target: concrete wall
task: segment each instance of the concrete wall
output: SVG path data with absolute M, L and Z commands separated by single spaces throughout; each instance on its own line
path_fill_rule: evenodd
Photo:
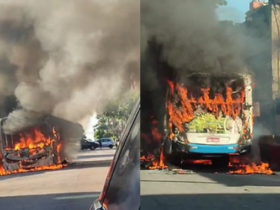
M 251 71 L 255 74 L 255 78 L 256 86 L 254 92 L 254 97 L 255 101 L 262 103 L 272 101 L 272 84 L 271 77 L 272 79 L 271 50 L 271 33 L 270 14 L 270 10 L 268 6 L 264 6 L 256 11 L 256 12 L 251 15 L 252 20 L 250 22 L 250 34 L 253 40 L 252 44 L 257 45 L 251 49 L 255 49 L 250 60 L 250 66 Z
M 278 98 L 279 98 L 280 94 L 280 43 L 280 5 L 278 4 L 274 4 L 270 3 L 271 11 L 271 45 L 272 59 L 271 63 L 272 67 L 272 85 L 273 99 Z M 276 135 L 280 135 L 280 115 L 275 115 L 275 133 Z
M 253 93 L 253 100 L 260 103 L 261 116 L 256 119 L 256 124 L 255 128 L 260 127 L 268 133 L 275 133 L 275 118 L 273 110 L 273 89 L 272 84 L 273 72 L 275 72 L 275 62 L 272 58 L 272 46 L 275 47 L 272 43 L 272 35 L 274 38 L 275 35 L 272 31 L 273 26 L 271 17 L 271 6 L 267 5 L 268 6 L 263 6 L 253 11 L 248 12 L 248 15 L 246 23 L 250 35 L 254 41 L 252 42 L 255 46 L 252 48 L 254 49 L 249 58 L 246 59 L 251 71 L 253 72 L 255 78 L 254 79 L 256 84 Z M 258 129 L 253 129 L 257 132 Z
M 279 81 L 280 75 L 280 50 L 279 46 L 280 42 L 280 6 L 271 4 L 271 45 L 272 59 L 271 63 L 272 67 L 272 87 L 273 99 L 275 99 L 280 93 L 280 79 Z

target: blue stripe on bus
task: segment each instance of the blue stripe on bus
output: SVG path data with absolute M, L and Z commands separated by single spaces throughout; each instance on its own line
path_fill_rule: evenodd
M 233 154 L 237 152 L 237 150 L 238 144 L 220 145 L 211 145 L 193 144 L 192 143 L 188 145 L 190 147 L 189 152 L 192 153 L 209 154 Z

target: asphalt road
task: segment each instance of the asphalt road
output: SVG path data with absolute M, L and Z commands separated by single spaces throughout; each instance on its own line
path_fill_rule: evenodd
M 89 210 L 90 207 L 93 200 L 97 198 L 103 186 L 108 167 L 99 167 L 97 168 L 67 168 L 62 170 L 52 171 L 37 172 L 0 177 L 0 209 L 7 210 L 61 210 L 65 209 L 78 210 Z
M 174 174 L 163 171 L 141 171 L 141 209 L 166 210 L 219 210 L 262 210 L 266 209 L 273 210 L 279 210 L 280 190 L 280 177 L 277 175 L 272 176 L 256 175 L 231 175 L 223 174 L 204 173 Z
M 97 148 L 97 149 L 93 151 L 89 150 L 87 150 L 79 151 L 76 158 L 72 161 L 75 163 L 81 163 L 96 162 L 111 161 L 113 158 L 116 150 L 114 147 L 113 149 L 105 148 L 101 149 Z
M 92 203 L 99 195 L 103 187 L 103 186 L 110 162 L 113 157 L 115 150 L 105 150 L 87 151 L 83 151 L 79 153 L 76 163 L 76 165 L 69 166 L 61 170 L 53 171 L 43 171 L 26 173 L 0 177 L 0 210 L 64 210 L 89 210 Z

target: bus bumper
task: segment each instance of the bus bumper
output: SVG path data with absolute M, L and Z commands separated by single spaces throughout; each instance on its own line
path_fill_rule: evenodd
M 241 155 L 246 154 L 251 151 L 251 144 L 241 145 L 237 144 L 221 145 L 214 145 L 194 144 L 193 143 L 187 144 L 182 144 L 178 142 L 174 144 L 174 147 L 175 151 L 181 153 L 193 154 L 202 155 L 208 155 L 206 154 L 213 155 L 222 155 L 239 154 Z
M 238 151 L 238 144 L 222 145 L 209 145 L 193 144 L 189 144 L 189 153 L 209 154 L 236 154 Z

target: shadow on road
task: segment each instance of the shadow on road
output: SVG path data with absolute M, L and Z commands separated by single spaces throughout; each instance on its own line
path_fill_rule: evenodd
M 280 185 L 280 176 L 278 175 L 241 175 L 221 174 L 202 173 L 198 173 L 199 175 L 207 178 L 218 183 L 231 187 L 247 186 L 251 186 L 270 187 L 279 187 Z M 231 176 L 230 178 L 229 180 L 229 176 Z
M 230 187 L 249 186 L 262 186 L 279 187 L 280 185 L 280 176 L 278 172 L 277 172 L 273 175 L 257 174 L 249 175 L 251 174 L 246 175 L 236 174 L 230 174 L 229 172 L 236 169 L 231 167 L 221 168 L 216 168 L 211 165 L 188 164 L 184 164 L 180 165 L 171 164 L 167 166 L 170 169 L 181 169 L 187 173 L 185 174 L 179 174 L 183 176 L 185 175 L 189 175 L 188 171 L 199 175 L 209 179 L 217 183 L 225 185 Z
M 198 173 L 198 175 L 205 177 L 212 181 L 207 182 L 203 181 L 193 181 L 177 179 L 174 176 L 174 179 L 170 180 L 171 179 L 165 180 L 151 180 L 141 179 L 141 182 L 151 182 L 156 183 L 154 182 L 171 183 L 184 183 L 203 184 L 207 184 L 211 185 L 220 184 L 224 185 L 228 187 L 236 187 L 249 186 L 270 187 L 279 187 L 280 185 L 280 178 L 279 176 L 275 176 L 253 175 L 238 175 L 216 174 Z M 172 175 L 175 176 L 193 176 L 189 174 L 181 174 L 179 175 Z
M 141 209 L 144 210 L 148 209 L 159 210 L 207 210 L 211 209 L 220 210 L 238 210 L 236 209 L 245 210 L 261 210 L 265 209 L 274 210 L 279 210 L 279 204 L 280 194 L 273 194 L 275 193 L 267 194 L 254 194 L 250 193 L 238 194 L 223 194 L 225 193 L 217 194 L 181 194 L 173 195 L 141 195 Z
M 249 186 L 260 186 L 279 187 L 280 185 L 280 176 L 276 174 L 272 175 L 258 174 L 247 175 L 231 174 L 228 173 L 234 168 L 229 168 L 217 169 L 210 165 L 203 166 L 197 165 L 187 168 L 192 170 L 197 174 L 201 176 L 205 177 L 213 181 L 230 187 Z M 230 175 L 230 180 L 229 178 Z
M 99 192 L 90 193 L 86 192 L 84 193 L 73 193 L 59 194 L 37 195 L 18 196 L 2 197 L 0 199 L 0 209 L 11 210 L 65 210 L 88 210 L 95 199 L 99 196 Z
M 229 170 L 227 169 L 219 171 L 214 169 L 210 166 L 208 167 L 195 167 L 183 168 L 181 173 L 174 172 L 171 170 L 142 170 L 146 174 L 151 174 L 141 178 L 141 182 L 160 182 L 165 183 L 163 182 L 176 183 L 186 183 L 209 184 L 221 184 L 230 187 L 254 186 L 265 187 L 280 187 L 280 176 L 278 175 L 234 175 L 227 173 Z M 198 175 L 207 178 L 209 181 L 191 181 L 186 178 L 194 175 Z M 162 177 L 159 179 L 150 179 L 150 177 Z M 162 178 L 163 177 L 168 177 L 168 179 Z

